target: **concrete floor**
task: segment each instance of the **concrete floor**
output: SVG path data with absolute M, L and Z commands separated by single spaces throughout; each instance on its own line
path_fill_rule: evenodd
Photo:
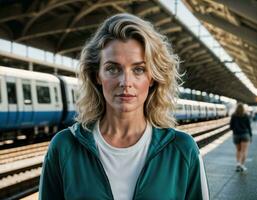
M 257 200 L 257 122 L 252 123 L 253 136 L 253 140 L 251 144 L 250 144 L 248 157 L 245 164 L 248 169 L 246 173 L 236 172 L 235 169 L 236 162 L 235 153 L 235 147 L 232 141 L 232 136 L 231 132 L 226 136 L 224 141 L 219 143 L 219 145 L 211 150 L 203 156 L 204 161 L 209 185 L 210 193 L 210 200 Z

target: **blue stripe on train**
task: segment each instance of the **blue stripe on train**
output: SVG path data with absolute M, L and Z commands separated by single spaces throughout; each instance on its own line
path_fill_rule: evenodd
M 188 115 L 184 114 L 175 114 L 175 118 L 178 120 L 184 120 L 199 119 L 199 117 L 200 119 L 199 114 Z
M 49 111 L 31 112 L 27 112 L 23 111 L 21 112 L 0 112 L 0 130 L 11 130 L 19 128 L 27 128 L 35 126 L 46 125 L 50 125 L 59 124 L 61 119 L 62 111 Z
M 178 120 L 186 120 L 187 119 L 187 115 L 183 114 L 175 114 L 175 118 Z
M 198 113 L 196 114 L 191 114 L 191 119 L 199 119 L 199 114 Z

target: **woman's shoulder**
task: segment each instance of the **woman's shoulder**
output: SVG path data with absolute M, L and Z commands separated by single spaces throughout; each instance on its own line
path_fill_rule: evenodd
M 75 137 L 74 137 L 69 129 L 70 128 L 66 128 L 56 133 L 54 137 L 51 140 L 48 149 L 48 154 L 55 153 L 53 154 L 64 152 L 70 151 L 69 150 L 73 145 L 75 145 L 76 141 Z
M 199 152 L 199 149 L 196 143 L 191 135 L 183 131 L 179 130 L 175 128 L 165 128 L 160 130 L 165 131 L 167 135 L 172 138 L 170 141 L 172 143 L 178 147 L 176 148 L 178 148 L 183 151 L 193 151 L 197 153 Z
M 180 130 L 173 128 L 169 128 L 168 130 L 169 132 L 173 132 L 175 136 L 173 141 L 172 141 L 174 145 L 184 156 L 187 159 L 185 160 L 190 160 L 191 157 L 198 157 L 199 153 L 199 149 L 197 144 L 193 138 L 190 134 Z
M 64 128 L 66 129 L 61 130 L 55 134 L 56 135 L 52 138 L 51 143 L 58 145 L 60 143 L 70 142 L 71 141 L 73 137 L 69 128 Z
M 175 128 L 169 128 L 169 131 L 173 131 L 175 134 L 175 140 L 173 140 L 177 143 L 187 147 L 188 146 L 190 146 L 195 147 L 196 145 L 196 143 L 193 138 L 190 134 L 185 132 L 181 130 L 179 130 Z

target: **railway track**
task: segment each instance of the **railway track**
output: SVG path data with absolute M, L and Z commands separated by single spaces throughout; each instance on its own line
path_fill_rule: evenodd
M 46 153 L 49 142 L 45 142 L 41 143 L 35 144 L 14 148 L 12 149 L 0 150 L 0 199 L 19 199 L 23 197 L 27 196 L 37 191 L 44 155 Z M 222 119 L 209 121 L 207 122 L 200 122 L 198 123 L 179 126 L 176 127 L 177 129 L 182 130 L 192 135 L 200 148 L 210 143 L 217 138 L 227 132 L 229 128 L 228 123 L 230 118 L 224 118 Z
M 48 147 L 49 143 L 49 140 L 48 142 L 44 142 L 35 144 L 28 145 L 21 147 L 11 148 L 13 149 L 0 150 L 0 165 L 3 164 L 16 161 L 25 159 L 42 155 L 44 155 Z

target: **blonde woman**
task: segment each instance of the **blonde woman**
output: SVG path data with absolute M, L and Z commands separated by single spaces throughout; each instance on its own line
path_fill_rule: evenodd
M 178 59 L 171 51 L 170 45 L 164 36 L 155 31 L 152 24 L 130 14 L 118 14 L 107 19 L 98 29 L 93 37 L 86 44 L 81 54 L 80 69 L 80 78 L 81 82 L 80 97 L 77 104 L 78 110 L 77 123 L 71 127 L 60 132 L 53 138 L 46 156 L 41 177 L 39 195 L 41 199 L 97 199 L 101 200 L 110 199 L 123 200 L 156 199 L 198 199 L 209 199 L 208 188 L 202 161 L 198 148 L 191 136 L 182 132 L 173 129 L 175 121 L 172 114 L 175 107 L 175 101 L 177 97 Z
M 236 109 L 231 118 L 230 125 L 231 130 L 232 128 L 233 134 L 233 141 L 236 147 L 236 161 L 237 159 L 236 171 L 240 172 L 244 171 L 243 172 L 247 170 L 247 169 L 244 164 L 247 156 L 248 150 L 249 145 L 252 138 L 252 132 L 249 118 L 246 113 L 243 104 L 239 103 L 236 108 Z

